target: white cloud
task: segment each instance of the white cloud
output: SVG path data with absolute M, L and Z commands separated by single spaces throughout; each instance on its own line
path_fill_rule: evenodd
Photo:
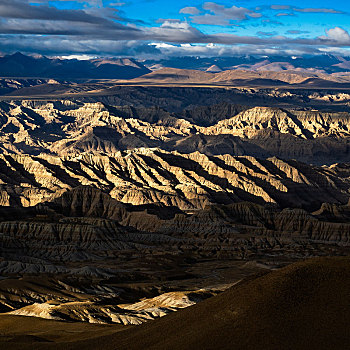
M 213 2 L 205 2 L 202 7 L 205 12 L 204 14 L 200 14 L 200 11 L 195 7 L 186 7 L 180 10 L 180 13 L 188 14 L 192 15 L 191 19 L 193 23 L 207 25 L 214 25 L 225 26 L 229 25 L 234 21 L 241 21 L 245 20 L 249 18 L 258 18 L 262 17 L 262 14 L 254 11 L 247 8 L 234 6 L 230 7 L 226 7 L 223 5 Z
M 350 36 L 348 32 L 342 28 L 338 27 L 336 27 L 328 30 L 326 30 L 327 37 L 323 37 L 326 38 L 328 38 L 332 40 L 334 40 L 340 43 L 349 43 L 350 45 Z
M 226 26 L 230 24 L 230 20 L 229 19 L 222 16 L 221 16 L 210 14 L 207 13 L 207 14 L 196 16 L 191 17 L 192 22 L 197 24 L 210 25 Z
M 81 55 L 68 55 L 58 56 L 59 58 L 64 59 L 71 59 L 84 60 L 88 60 L 93 59 L 98 57 L 96 56 L 89 55 L 83 54 L 79 54 Z
M 207 2 L 203 4 L 203 9 L 207 10 L 215 14 L 215 15 L 219 15 L 231 20 L 236 20 L 240 21 L 248 18 L 247 17 L 247 16 L 254 17 L 261 17 L 262 15 L 246 8 L 242 7 L 233 6 L 231 7 L 226 7 L 223 5 L 218 4 L 213 2 Z
M 165 49 L 174 48 L 178 46 L 170 44 L 159 42 L 153 42 L 155 43 L 150 43 L 147 45 L 152 46 L 153 46 L 159 49 Z
M 183 8 L 178 12 L 184 14 L 196 15 L 200 13 L 200 10 L 198 8 L 194 7 L 186 7 L 184 8 Z

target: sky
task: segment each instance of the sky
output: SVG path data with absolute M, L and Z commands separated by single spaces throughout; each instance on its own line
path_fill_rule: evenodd
M 72 58 L 109 57 L 133 57 L 141 59 L 165 58 L 180 56 L 201 56 L 284 55 L 294 56 L 329 53 L 344 56 L 350 56 L 350 1 L 298 0 L 291 1 L 277 0 L 272 2 L 252 0 L 229 1 L 167 0 L 37 0 L 0 0 L 0 54 L 10 54 L 18 51 L 28 54 L 39 54 Z

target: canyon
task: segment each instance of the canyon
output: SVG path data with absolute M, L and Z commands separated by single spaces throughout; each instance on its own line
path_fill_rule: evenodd
M 338 85 L 321 90 L 320 83 L 304 84 L 309 78 L 298 73 L 249 71 L 244 73 L 250 86 L 232 86 L 231 77 L 240 75 L 240 71 L 206 72 L 191 72 L 172 68 L 164 68 L 128 81 L 115 80 L 78 82 L 38 79 L 3 78 L 0 100 L 0 324 L 5 331 L 0 333 L 0 343 L 14 349 L 41 348 L 90 349 L 100 342 L 107 350 L 116 342 L 123 348 L 165 348 L 174 342 L 184 349 L 190 348 L 201 332 L 214 337 L 223 350 L 227 348 L 215 335 L 217 330 L 208 331 L 208 324 L 221 317 L 226 336 L 239 345 L 257 299 L 266 302 L 266 308 L 254 312 L 269 320 L 276 303 L 289 313 L 281 299 L 297 303 L 302 292 L 308 290 L 308 278 L 324 288 L 312 308 L 323 310 L 323 300 L 332 283 L 337 285 L 342 298 L 348 291 L 348 285 L 340 283 L 337 276 L 347 270 L 350 241 L 350 119 L 348 108 L 350 97 L 346 89 L 346 77 L 341 81 L 331 73 L 321 73 Z M 296 87 L 256 87 L 251 81 L 259 78 L 277 80 Z M 191 310 L 199 312 L 198 330 L 182 341 L 180 335 L 196 315 Z M 158 338 L 159 329 L 169 330 L 171 322 L 178 322 L 179 330 L 162 340 Z M 226 321 L 235 322 L 240 337 L 232 338 Z M 288 292 L 291 279 L 300 287 L 292 297 Z M 213 348 L 212 341 L 204 336 L 203 350 Z M 307 317 L 308 308 L 302 303 L 300 314 L 294 317 Z M 187 86 L 182 76 L 187 76 L 191 86 L 206 81 L 205 87 Z M 251 344 L 268 344 L 251 335 Z M 17 321 L 21 336 L 12 329 Z M 68 339 L 67 332 L 76 334 L 74 341 Z M 318 277 L 319 268 L 326 274 L 324 278 Z M 338 342 L 342 337 L 332 329 Z M 285 344 L 279 337 L 278 346 Z

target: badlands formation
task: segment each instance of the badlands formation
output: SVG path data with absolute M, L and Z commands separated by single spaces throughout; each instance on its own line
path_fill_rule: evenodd
M 248 349 L 276 350 L 292 348 L 298 350 L 315 350 L 342 349 L 350 343 L 348 328 L 349 321 L 348 302 L 350 289 L 349 280 L 349 258 L 332 258 L 313 259 L 292 265 L 277 271 L 250 278 L 228 289 L 224 292 L 188 308 L 139 326 L 127 327 L 108 327 L 94 324 L 68 323 L 38 319 L 28 320 L 29 317 L 6 315 L 0 315 L 0 326 L 8 331 L 0 337 L 0 345 L 7 349 L 36 349 L 40 350 L 55 349 L 83 350 L 96 349 L 150 349 L 154 350 L 169 349 L 187 350 L 192 349 L 214 350 Z
M 0 136 L 2 153 L 38 155 L 43 154 L 56 155 L 61 157 L 72 156 L 83 153 L 108 154 L 143 148 L 156 148 L 172 152 L 191 153 L 197 151 L 208 156 L 229 154 L 235 156 L 250 156 L 264 158 L 276 156 L 286 159 L 294 159 L 322 165 L 348 161 L 349 157 L 348 145 L 350 132 L 349 112 L 325 112 L 314 110 L 293 110 L 269 107 L 248 107 L 226 104 L 190 109 L 171 113 L 158 107 L 147 107 L 114 106 L 101 103 L 90 103 L 66 100 L 49 102 L 21 100 L 23 101 L 1 101 L 0 106 Z
M 0 103 L 0 322 L 7 330 L 0 334 L 0 344 L 8 344 L 7 348 L 64 349 L 93 349 L 99 341 L 107 349 L 118 343 L 120 349 L 172 349 L 191 349 L 194 341 L 204 349 L 214 349 L 214 341 L 224 350 L 228 347 L 218 338 L 219 327 L 237 348 L 252 349 L 259 343 L 262 349 L 284 349 L 282 336 L 274 338 L 272 330 L 278 323 L 272 323 L 265 344 L 259 337 L 248 335 L 246 347 L 242 347 L 242 333 L 252 325 L 252 313 L 256 314 L 255 335 L 275 317 L 273 311 L 277 307 L 280 315 L 290 315 L 290 321 L 303 320 L 298 329 L 305 329 L 308 312 L 319 310 L 320 319 L 344 327 L 345 318 L 336 323 L 333 313 L 327 318 L 325 309 L 330 293 L 330 284 L 335 285 L 340 301 L 336 310 L 344 306 L 348 285 L 339 283 L 339 274 L 348 270 L 348 258 L 318 259 L 279 269 L 296 261 L 319 256 L 342 256 L 348 254 L 350 241 L 350 116 L 346 109 L 349 97 L 346 93 L 312 91 L 294 92 L 289 95 L 281 91 L 266 90 L 260 97 L 267 104 L 235 103 L 229 100 L 214 104 L 190 102 L 182 96 L 198 93 L 198 101 L 206 100 L 207 90 L 167 88 L 155 99 L 158 87 L 114 87 L 93 98 L 89 85 L 80 84 L 70 98 L 18 98 L 20 90 L 51 89 L 72 89 L 72 85 L 34 83 L 30 86 L 17 89 L 15 96 L 6 95 Z M 252 103 L 254 90 L 219 91 L 214 89 L 212 94 L 242 96 Z M 296 104 L 306 98 L 319 107 L 334 99 L 334 109 L 298 108 Z M 66 331 L 78 334 L 74 343 L 65 336 L 61 321 L 69 321 Z M 313 301 L 308 293 L 309 279 L 320 288 Z M 331 328 L 326 334 L 341 342 L 341 331 Z M 169 335 L 165 343 L 158 340 L 163 328 Z M 17 319 L 22 336 L 11 330 Z M 329 343 L 320 341 L 314 344 L 321 350 Z M 288 288 L 297 281 L 294 295 Z M 168 94 L 170 109 L 163 108 Z M 186 331 L 195 322 L 198 330 Z M 29 325 L 28 316 L 39 318 Z M 324 270 L 324 279 L 317 274 L 318 269 Z M 300 307 L 298 313 L 290 313 L 294 306 Z M 304 349 L 301 339 L 295 348 Z M 237 331 L 230 333 L 231 321 Z M 293 335 L 286 324 L 285 334 Z M 279 292 L 274 291 L 279 284 L 284 287 Z M 43 324 L 47 332 L 37 332 Z M 173 333 L 173 321 L 179 326 Z M 117 94 L 122 90 L 133 94 Z M 87 95 L 77 97 L 83 90 Z

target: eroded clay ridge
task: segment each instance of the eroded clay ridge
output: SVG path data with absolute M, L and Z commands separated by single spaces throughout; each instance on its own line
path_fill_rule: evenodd
M 250 201 L 261 204 L 270 203 L 285 207 L 301 207 L 317 210 L 323 202 L 334 203 L 344 203 L 348 202 L 350 182 L 349 177 L 350 167 L 345 164 L 337 164 L 330 166 L 313 166 L 291 160 L 287 161 L 275 157 L 262 159 L 247 156 L 235 157 L 230 155 L 210 156 L 199 153 L 182 154 L 178 152 L 168 152 L 163 150 L 141 148 L 130 151 L 118 152 L 110 155 L 84 154 L 77 156 L 60 157 L 44 154 L 38 156 L 11 154 L 0 154 L 0 205 L 5 206 L 33 206 L 59 197 L 66 191 L 82 185 L 100 189 L 122 203 L 136 205 L 159 203 L 165 206 L 173 206 L 183 210 L 191 210 L 202 209 L 211 204 L 228 204 L 243 201 Z
M 192 258 L 226 258 L 255 260 L 267 253 L 270 257 L 294 259 L 314 255 L 328 255 L 335 252 L 339 253 L 349 245 L 350 233 L 349 216 L 350 218 L 350 205 L 324 204 L 319 211 L 311 213 L 301 209 L 279 209 L 275 207 L 243 202 L 225 205 L 211 205 L 202 210 L 184 213 L 175 208 L 160 206 L 155 209 L 152 205 L 136 206 L 126 205 L 93 187 L 83 186 L 67 192 L 52 202 L 32 208 L 13 208 L 13 215 L 9 215 L 9 209 L 1 208 L 0 243 L 3 259 L 0 263 L 0 272 L 2 276 L 20 274 L 46 274 L 109 278 L 116 276 L 130 280 L 137 278 L 146 279 L 155 277 L 153 270 L 135 268 L 146 256 L 157 265 L 161 260 L 165 263 L 164 267 L 178 264 L 177 256 L 190 254 Z M 122 265 L 130 268 L 120 269 Z
M 25 101 L 19 102 L 0 102 L 0 151 L 4 153 L 39 154 L 44 153 L 54 154 L 62 156 L 79 154 L 83 152 L 97 153 L 101 152 L 112 153 L 123 150 L 145 147 L 157 147 L 165 150 L 186 153 L 197 151 L 210 155 L 247 155 L 266 158 L 274 155 L 287 159 L 291 158 L 314 163 L 329 164 L 340 161 L 345 162 L 350 160 L 349 146 L 350 126 L 350 115 L 345 112 L 294 111 L 268 107 L 258 107 L 250 108 L 225 104 L 212 107 L 203 107 L 178 113 L 170 113 L 156 107 L 148 108 L 114 107 L 100 103 L 85 103 L 67 100 L 52 102 Z
M 0 214 L 5 216 L 0 225 L 0 246 L 2 253 L 0 264 L 0 274 L 9 277 L 0 281 L 0 310 L 20 315 L 35 316 L 54 319 L 109 323 L 137 324 L 164 315 L 173 310 L 191 305 L 185 294 L 169 295 L 132 305 L 124 305 L 133 293 L 134 302 L 138 294 L 125 284 L 120 289 L 112 281 L 137 281 L 159 283 L 165 274 L 182 272 L 179 265 L 184 263 L 190 253 L 191 259 L 181 276 L 185 279 L 194 277 L 191 271 L 192 264 L 198 259 L 232 260 L 249 260 L 252 265 L 267 255 L 273 263 L 282 259 L 293 260 L 316 255 L 342 254 L 350 242 L 350 205 L 324 204 L 318 212 L 310 213 L 302 209 L 280 209 L 245 202 L 226 205 L 214 205 L 190 214 L 162 207 L 154 211 L 151 206 L 132 206 L 121 203 L 100 190 L 92 187 L 82 186 L 67 192 L 52 202 L 32 208 L 13 208 L 16 215 L 6 216 L 6 208 L 1 208 Z M 203 290 L 191 295 L 198 301 L 204 296 Z M 26 277 L 20 280 L 16 279 L 19 274 Z M 270 265 L 257 264 L 265 269 Z M 31 281 L 35 274 L 35 283 Z

